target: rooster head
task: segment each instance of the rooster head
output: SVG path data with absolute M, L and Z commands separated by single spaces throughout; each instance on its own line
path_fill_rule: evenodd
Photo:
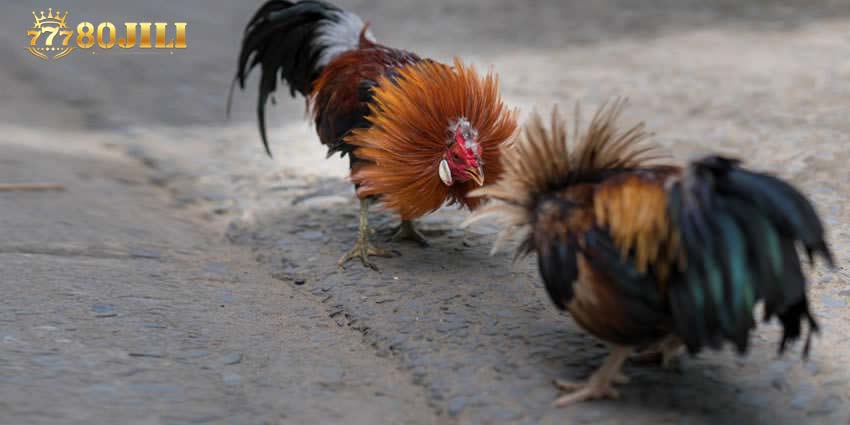
M 360 161 L 352 167 L 351 179 L 357 186 L 357 197 L 377 196 L 386 208 L 397 212 L 403 220 L 412 220 L 447 205 L 457 204 L 471 210 L 483 205 L 484 199 L 467 196 L 470 191 L 482 187 L 485 181 L 492 183 L 498 180 L 503 170 L 502 150 L 511 145 L 516 128 L 516 110 L 509 109 L 501 100 L 497 77 L 491 72 L 481 77 L 473 68 L 457 60 L 450 66 L 429 59 L 398 68 L 390 75 L 381 77 L 373 91 L 368 120 L 371 125 L 365 128 L 356 128 L 345 138 L 345 142 L 356 147 L 353 152 Z
M 442 181 L 446 186 L 450 186 L 456 182 L 463 183 L 472 179 L 480 187 L 484 182 L 483 163 L 481 156 L 481 148 L 477 140 L 478 132 L 471 125 L 468 119 L 461 117 L 449 127 L 451 135 L 447 142 L 447 147 L 439 166 L 438 172 Z

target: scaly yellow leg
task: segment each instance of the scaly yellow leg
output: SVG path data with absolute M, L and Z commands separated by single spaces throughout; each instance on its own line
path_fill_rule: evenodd
M 355 244 L 347 253 L 342 256 L 338 262 L 338 266 L 341 267 L 350 260 L 355 258 L 359 258 L 363 265 L 377 271 L 379 270 L 377 266 L 368 260 L 368 256 L 391 257 L 398 255 L 397 252 L 381 249 L 374 246 L 369 240 L 370 234 L 370 230 L 368 226 L 368 213 L 369 201 L 365 199 L 360 201 L 359 227 L 358 234 Z

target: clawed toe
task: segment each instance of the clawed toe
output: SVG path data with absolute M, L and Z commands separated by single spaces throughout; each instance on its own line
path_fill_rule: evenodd
M 619 399 L 620 393 L 609 384 L 602 383 L 598 384 L 593 384 L 589 383 L 581 387 L 570 393 L 560 397 L 553 402 L 553 407 L 563 407 L 580 402 L 590 400 L 604 398 L 615 399 Z
M 558 379 L 554 379 L 553 383 L 557 388 L 563 391 L 567 391 L 569 392 L 574 391 L 583 387 L 586 385 L 586 382 L 569 381 Z
M 379 272 L 379 268 L 368 260 L 368 256 L 385 257 L 392 257 L 401 255 L 399 251 L 381 249 L 374 246 L 369 240 L 370 235 L 375 232 L 368 225 L 368 211 L 369 199 L 362 199 L 360 203 L 359 228 L 357 237 L 354 246 L 339 259 L 337 264 L 341 269 L 350 259 L 359 258 L 364 266 Z
M 629 382 L 629 378 L 621 372 L 622 364 L 632 351 L 627 347 L 615 347 L 611 354 L 607 357 L 605 361 L 590 377 L 586 382 L 574 382 L 554 379 L 554 385 L 561 390 L 569 392 L 554 401 L 552 406 L 563 407 L 584 401 L 603 398 L 618 399 L 621 395 L 612 385 L 617 384 L 624 384 Z
M 570 381 L 558 379 L 554 379 L 553 383 L 559 390 L 570 392 L 580 390 L 591 385 L 588 381 Z M 630 378 L 622 373 L 618 373 L 611 378 L 611 382 L 617 384 L 627 384 L 630 382 Z
M 401 255 L 400 252 L 393 250 L 388 250 L 376 247 L 366 240 L 358 238 L 358 240 L 353 248 L 343 255 L 337 263 L 339 267 L 344 267 L 344 264 L 355 258 L 359 258 L 364 266 L 376 271 L 379 271 L 378 266 L 368 260 L 369 256 L 383 257 L 387 258 Z
M 368 256 L 374 256 L 386 258 L 396 257 L 401 255 L 400 251 L 394 250 L 389 250 L 375 247 L 374 245 L 369 244 L 367 251 Z
M 396 242 L 406 240 L 414 241 L 423 247 L 427 247 L 430 245 L 422 233 L 416 229 L 412 221 L 403 220 L 391 238 L 391 241 Z

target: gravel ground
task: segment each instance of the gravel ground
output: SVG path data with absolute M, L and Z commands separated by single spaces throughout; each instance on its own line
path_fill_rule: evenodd
M 550 305 L 531 261 L 512 265 L 507 255 L 488 256 L 495 227 L 487 222 L 463 232 L 456 226 L 467 214 L 448 208 L 422 220 L 431 248 L 394 244 L 403 257 L 378 260 L 379 274 L 355 264 L 341 271 L 333 264 L 354 239 L 357 211 L 343 160 L 327 159 L 304 118 L 303 103 L 280 96 L 270 114 L 273 161 L 263 156 L 253 116 L 254 91 L 237 96 L 232 121 L 223 121 L 224 98 L 235 64 L 238 34 L 255 5 L 192 1 L 115 5 L 83 0 L 71 16 L 190 16 L 190 49 L 168 57 L 126 54 L 93 58 L 78 55 L 45 65 L 20 49 L 22 28 L 31 6 L 7 4 L 0 32 L 0 50 L 16 59 L 0 64 L 3 181 L 50 177 L 71 188 L 63 194 L 3 194 L 0 201 L 4 240 L 0 245 L 7 299 L 0 314 L 0 423 L 107 423 L 118 414 L 127 423 L 663 423 L 850 424 L 850 211 L 844 201 L 850 191 L 849 146 L 850 5 L 843 1 L 712 1 L 488 2 L 340 1 L 372 22 L 377 37 L 445 61 L 455 53 L 501 74 L 506 100 L 526 111 L 558 103 L 568 110 L 579 100 L 587 111 L 614 95 L 632 99 L 627 119 L 643 120 L 679 161 L 710 151 L 742 157 L 754 168 L 773 170 L 813 197 L 827 224 L 839 268 L 811 270 L 813 307 L 824 327 L 809 362 L 799 360 L 799 347 L 778 359 L 775 323 L 758 329 L 750 355 L 741 359 L 727 351 L 683 359 L 676 371 L 628 364 L 633 382 L 623 388 L 623 400 L 595 402 L 560 410 L 548 406 L 557 395 L 550 379 L 583 377 L 599 364 L 606 350 Z M 387 237 L 395 218 L 377 210 L 378 238 Z

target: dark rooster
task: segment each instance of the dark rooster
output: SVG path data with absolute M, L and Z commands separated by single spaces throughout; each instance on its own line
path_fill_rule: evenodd
M 270 94 L 276 90 L 278 74 L 288 84 L 291 96 L 298 93 L 306 97 L 321 142 L 328 147 L 328 156 L 338 152 L 350 157 L 351 175 L 361 201 L 359 233 L 354 247 L 339 260 L 340 265 L 357 256 L 366 265 L 376 269 L 367 259 L 368 255 L 389 256 L 390 252 L 375 247 L 369 242 L 368 207 L 370 200 L 379 200 L 386 207 L 398 213 L 402 221 L 394 239 L 412 239 L 426 245 L 425 238 L 414 228 L 412 220 L 437 209 L 448 202 L 474 209 L 481 200 L 465 196 L 468 192 L 501 174 L 500 145 L 510 139 L 516 128 L 515 111 L 508 110 L 500 98 L 497 80 L 492 73 L 482 77 L 455 58 L 453 67 L 422 58 L 413 53 L 377 44 L 367 26 L 358 16 L 322 1 L 308 0 L 295 3 L 283 0 L 270 0 L 259 9 L 246 27 L 235 79 L 243 90 L 247 75 L 257 65 L 261 70 L 257 110 L 261 137 L 267 152 L 271 156 L 266 135 L 264 109 Z
M 548 131 L 539 116 L 533 116 L 522 137 L 504 154 L 505 172 L 499 181 L 472 194 L 489 196 L 495 202 L 479 210 L 467 222 L 495 213 L 506 227 L 499 240 L 520 231 L 522 237 L 517 258 L 536 251 L 542 280 L 552 301 L 559 309 L 566 309 L 581 327 L 611 345 L 610 355 L 588 381 L 581 383 L 555 382 L 558 387 L 571 392 L 554 402 L 558 407 L 593 398 L 619 396 L 611 384 L 628 382 L 620 367 L 634 349 L 656 347 L 666 356 L 685 346 L 692 355 L 705 347 L 719 349 L 724 342 L 731 342 L 741 354 L 746 353 L 756 303 L 764 301 L 764 321 L 777 315 L 784 331 L 779 350 L 784 351 L 787 342 L 800 338 L 803 321 L 809 324 L 803 355 L 808 355 L 811 334 L 819 329 L 808 307 L 804 277 L 797 249 L 802 246 L 811 262 L 819 254 L 832 266 L 832 257 L 824 239 L 824 229 L 811 203 L 789 184 L 773 176 L 743 169 L 738 160 L 713 155 L 681 167 L 658 164 L 659 150 L 643 143 L 647 136 L 641 124 L 621 132 L 615 125 L 623 103 L 619 102 L 600 109 L 584 133 L 578 133 L 578 122 L 569 144 L 567 129 L 555 110 Z

